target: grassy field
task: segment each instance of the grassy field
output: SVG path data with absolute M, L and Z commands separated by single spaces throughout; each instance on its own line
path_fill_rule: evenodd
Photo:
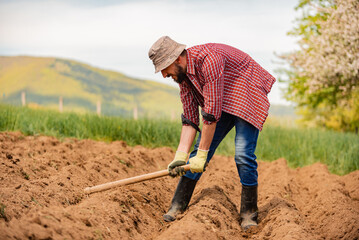
M 26 135 L 47 135 L 59 138 L 72 137 L 82 139 L 87 138 L 104 141 L 122 140 L 131 145 L 142 145 L 148 147 L 168 146 L 175 149 L 178 143 L 182 123 L 178 121 L 142 119 L 138 120 L 100 116 L 89 114 L 64 113 L 48 110 L 36 110 L 28 108 L 0 105 L 0 131 L 20 131 Z M 286 159 L 291 167 L 300 167 L 317 162 L 325 163 L 332 173 L 342 175 L 359 169 L 359 136 L 351 133 L 342 133 L 317 129 L 303 129 L 296 127 L 286 127 L 279 124 L 272 124 L 270 120 L 265 126 L 259 137 L 256 153 L 259 160 L 271 161 L 282 157 Z M 234 133 L 232 130 L 217 150 L 217 154 L 234 155 Z
M 121 116 L 131 116 L 135 107 L 137 107 L 138 113 L 141 117 L 146 113 L 152 117 L 163 116 L 171 117 L 173 108 L 180 109 L 181 105 L 179 97 L 179 89 L 171 86 L 153 81 L 142 80 L 130 77 L 118 72 L 106 70 L 80 62 L 66 59 L 43 57 L 19 56 L 0 56 L 0 102 L 13 105 L 21 105 L 21 92 L 26 92 L 26 102 L 30 104 L 49 107 L 50 106 L 58 106 L 60 95 L 64 99 L 64 110 L 76 111 L 78 110 L 96 112 L 97 101 L 101 101 L 101 110 L 104 115 Z

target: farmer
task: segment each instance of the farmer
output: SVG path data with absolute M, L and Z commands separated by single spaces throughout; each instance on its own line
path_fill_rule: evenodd
M 242 186 L 240 215 L 241 219 L 241 227 L 245 230 L 252 226 L 257 226 L 258 209 L 257 204 L 258 175 L 255 151 L 259 132 L 262 128 L 268 114 L 268 110 L 270 105 L 267 96 L 270 91 L 275 79 L 246 53 L 228 45 L 212 43 L 195 46 L 187 49 L 185 45 L 178 43 L 167 36 L 163 36 L 154 43 L 149 51 L 149 57 L 153 62 L 156 74 L 160 70 L 164 78 L 170 77 L 179 84 L 181 101 L 183 105 L 182 124 L 182 130 L 179 144 L 174 159 L 167 167 L 172 176 L 181 176 L 170 206 L 169 210 L 164 216 L 164 221 L 174 221 L 177 215 L 185 210 L 189 203 L 196 184 L 214 154 L 217 147 L 229 131 L 234 127 L 236 131 L 235 140 L 235 161 Z M 190 171 L 186 173 L 181 165 L 185 165 L 189 154 Z M 202 132 L 199 127 L 199 107 L 201 107 L 201 113 L 203 120 Z M 199 136 L 192 152 L 188 154 L 198 131 Z M 177 174 L 172 173 L 173 168 Z

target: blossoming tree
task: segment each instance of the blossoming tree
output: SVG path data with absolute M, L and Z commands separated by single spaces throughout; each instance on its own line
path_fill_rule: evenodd
M 288 87 L 285 94 L 288 99 L 297 103 L 305 123 L 312 123 L 332 129 L 358 132 L 359 124 L 359 0 L 301 0 L 296 9 L 303 11 L 303 16 L 297 20 L 298 25 L 290 34 L 299 37 L 299 50 L 279 56 L 290 64 L 290 69 L 286 71 L 288 78 Z

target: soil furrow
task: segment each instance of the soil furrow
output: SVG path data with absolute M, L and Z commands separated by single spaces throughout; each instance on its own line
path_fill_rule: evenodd
M 131 147 L 120 141 L 110 143 L 88 140 L 66 139 L 60 141 L 52 137 L 38 136 L 24 136 L 17 132 L 1 132 L 0 140 L 0 239 L 239 239 L 359 239 L 359 170 L 344 176 L 330 174 L 326 166 L 320 163 L 297 169 L 289 169 L 284 158 L 269 162 L 259 161 L 259 227 L 246 232 L 241 231 L 239 212 L 240 206 L 241 186 L 233 158 L 220 156 L 214 157 L 197 185 L 189 208 L 172 223 L 166 223 L 161 218 L 169 206 L 178 178 L 167 177 L 87 195 L 82 191 L 86 187 L 165 169 L 168 163 L 174 157 L 174 151 L 166 147 L 153 149 L 148 149 L 141 146 Z

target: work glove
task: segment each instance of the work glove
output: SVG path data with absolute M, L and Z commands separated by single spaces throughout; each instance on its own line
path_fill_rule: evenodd
M 204 150 L 198 149 L 197 152 L 196 156 L 193 157 L 189 159 L 190 169 L 191 172 L 193 173 L 202 172 L 204 171 L 207 164 L 207 158 L 209 150 Z
M 186 164 L 187 156 L 188 158 L 188 153 L 182 152 L 177 150 L 173 161 L 168 165 L 167 169 L 169 172 L 169 174 L 171 177 L 182 176 L 185 174 L 185 171 L 183 167 L 178 167 Z M 175 169 L 174 170 L 174 171 L 171 170 Z

